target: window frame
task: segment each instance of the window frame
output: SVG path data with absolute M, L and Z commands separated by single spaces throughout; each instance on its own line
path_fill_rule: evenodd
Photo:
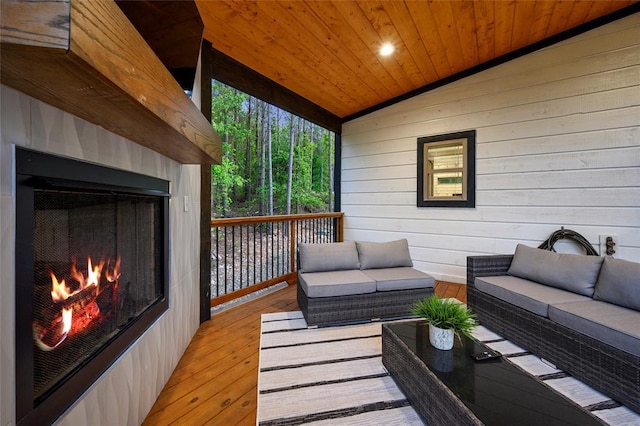
M 476 130 L 470 130 L 451 133 L 417 138 L 417 207 L 442 207 L 475 208 L 475 158 Z M 432 197 L 430 198 L 424 195 L 429 189 L 429 174 L 433 171 L 425 162 L 425 153 L 428 152 L 429 147 L 436 147 L 446 145 L 460 139 L 464 139 L 463 146 L 463 165 L 462 170 L 463 188 L 463 192 L 462 196 L 442 197 Z M 460 171 L 460 168 L 452 168 L 451 171 Z M 441 168 L 440 172 L 448 170 Z

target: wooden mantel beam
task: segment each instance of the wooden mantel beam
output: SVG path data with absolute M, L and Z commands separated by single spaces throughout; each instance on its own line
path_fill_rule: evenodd
M 1 23 L 1 57 L 0 82 L 160 153 L 181 163 L 194 164 L 209 164 L 220 163 L 222 155 L 220 138 L 204 116 L 189 98 L 114 2 L 85 0 L 45 1 L 35 2 L 3 1 Z

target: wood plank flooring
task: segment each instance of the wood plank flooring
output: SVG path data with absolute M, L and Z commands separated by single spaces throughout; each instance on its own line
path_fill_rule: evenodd
M 296 300 L 296 286 L 292 285 L 217 314 L 199 328 L 173 373 L 142 425 L 255 425 L 257 404 L 257 385 L 260 330 L 260 317 L 262 313 L 295 311 L 299 309 Z M 466 303 L 466 285 L 437 282 L 435 292 L 442 297 L 454 297 Z

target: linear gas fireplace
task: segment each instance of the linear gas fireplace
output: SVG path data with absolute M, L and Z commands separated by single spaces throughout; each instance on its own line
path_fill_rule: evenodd
M 18 424 L 42 424 L 54 422 L 168 307 L 168 228 L 169 182 L 155 178 L 28 150 L 16 148 L 16 417 Z

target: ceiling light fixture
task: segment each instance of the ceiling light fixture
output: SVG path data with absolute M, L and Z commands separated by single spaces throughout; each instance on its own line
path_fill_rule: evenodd
M 394 51 L 395 50 L 394 46 L 390 43 L 384 43 L 381 47 L 379 51 L 380 55 L 383 56 L 387 56 L 391 55 Z

